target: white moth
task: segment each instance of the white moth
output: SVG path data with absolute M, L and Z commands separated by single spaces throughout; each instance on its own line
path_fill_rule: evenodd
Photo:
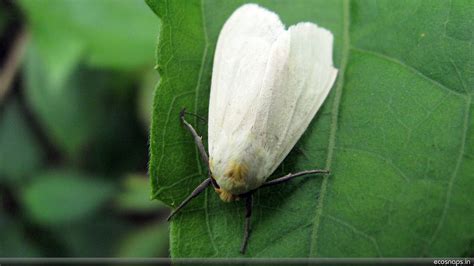
M 299 23 L 286 30 L 278 15 L 254 4 L 248 4 L 237 9 L 227 21 L 220 33 L 215 54 L 210 97 L 208 139 L 211 171 L 221 190 L 220 196 L 224 200 L 228 200 L 235 196 L 252 190 L 262 185 L 284 159 L 304 132 L 329 93 L 338 72 L 333 66 L 332 57 L 333 36 L 329 31 L 311 23 Z
M 247 210 L 244 240 L 241 250 L 243 253 L 247 244 L 251 209 L 251 192 L 260 187 L 279 183 L 304 174 L 326 172 L 322 170 L 307 171 L 288 175 L 276 180 L 266 181 L 287 155 L 306 129 L 326 98 L 336 78 L 338 70 L 332 65 L 333 39 L 331 32 L 312 23 L 304 22 L 291 26 L 286 31 L 277 14 L 254 4 L 246 4 L 237 9 L 224 24 L 218 39 L 214 60 L 209 108 L 208 146 L 209 158 L 205 152 L 199 137 L 189 123 L 182 119 L 195 137 L 203 158 L 209 165 L 210 175 L 175 211 L 172 215 L 211 183 L 223 201 L 229 201 L 241 197 L 247 198 Z

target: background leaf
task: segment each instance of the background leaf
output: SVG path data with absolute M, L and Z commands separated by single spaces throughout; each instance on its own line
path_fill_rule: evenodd
M 31 131 L 26 122 L 23 114 L 20 109 L 18 102 L 15 100 L 7 104 L 4 111 L 0 116 L 0 183 L 7 182 L 16 182 L 18 186 L 24 178 L 33 173 L 41 166 L 44 156 L 38 141 Z
M 22 228 L 17 222 L 6 216 L 0 208 L 0 233 L 2 237 L 0 237 L 0 257 L 40 257 L 40 251 L 32 245 L 31 240 L 28 235 L 23 232 Z
M 331 176 L 305 178 L 286 184 L 261 190 L 257 193 L 252 222 L 253 229 L 246 257 L 378 257 L 459 256 L 472 253 L 472 243 L 474 239 L 474 207 L 471 200 L 474 187 L 474 156 L 472 103 L 474 58 L 472 45 L 474 37 L 474 4 L 469 1 L 385 1 L 256 1 L 262 5 L 278 13 L 286 25 L 304 21 L 312 21 L 332 31 L 335 37 L 334 59 L 340 73 L 330 96 L 302 138 L 274 176 L 303 169 L 330 168 Z M 226 19 L 244 1 L 146 1 L 150 6 L 163 21 L 158 53 L 158 68 L 162 81 L 156 90 L 151 135 L 150 171 L 154 197 L 172 206 L 182 201 L 204 177 L 205 172 L 191 138 L 179 122 L 178 115 L 182 107 L 205 117 L 207 113 L 213 54 L 219 31 Z M 243 204 L 239 202 L 225 204 L 209 189 L 174 219 L 171 225 L 171 252 L 174 257 L 237 257 L 243 229 Z M 194 124 L 206 139 L 206 127 L 194 120 Z
M 114 188 L 109 184 L 96 178 L 89 178 L 77 173 L 65 171 L 55 171 L 42 174 L 34 178 L 33 182 L 23 191 L 22 197 L 28 214 L 36 221 L 42 224 L 61 224 L 73 222 L 85 218 L 93 213 L 101 207 L 114 193 Z
M 159 28 L 159 22 L 141 1 L 104 0 L 100 1 L 88 0 L 81 1 L 67 0 L 51 0 L 47 1 L 23 0 L 19 2 L 28 18 L 35 41 L 39 48 L 40 54 L 50 70 L 47 74 L 55 84 L 60 85 L 74 68 L 78 61 L 82 60 L 88 65 L 123 70 L 134 70 L 138 67 L 150 67 L 152 63 L 150 53 L 154 50 L 155 34 Z M 133 16 L 138 13 L 141 16 Z
M 2 33 L 8 22 L 8 15 L 7 17 L 5 10 L 4 12 L 3 8 L 0 8 L 0 33 Z
M 167 243 L 168 235 L 168 231 L 167 227 L 160 224 L 153 224 L 139 229 L 132 233 L 123 240 L 122 244 L 119 248 L 118 257 L 140 257 L 142 258 L 147 257 L 163 257 L 167 253 L 168 241 Z
M 60 151 L 64 153 L 71 159 L 75 159 L 80 162 L 89 160 L 98 165 L 106 165 L 107 169 L 119 170 L 129 165 L 134 165 L 135 159 L 140 160 L 146 149 L 140 138 L 145 138 L 136 121 L 133 77 L 123 73 L 103 70 L 101 71 L 81 66 L 77 68 L 63 85 L 55 85 L 47 74 L 50 70 L 38 54 L 36 46 L 31 45 L 27 55 L 24 71 L 26 82 L 26 97 L 31 107 L 36 113 L 50 140 L 59 147 Z M 110 157 L 116 167 L 111 167 L 105 161 Z M 127 158 L 122 157 L 127 151 Z M 83 156 L 86 152 L 89 156 Z
M 116 195 L 116 204 L 118 208 L 124 211 L 135 212 L 155 212 L 161 209 L 165 206 L 156 202 L 151 201 L 151 199 L 145 196 L 150 194 L 150 189 L 148 180 L 145 175 L 129 175 L 123 180 L 122 185 L 122 191 Z
M 159 76 L 152 70 L 160 22 L 143 0 L 66 1 L 50 0 L 37 1 L 22 0 L 18 1 L 0 1 L 0 77 L 6 77 L 0 97 L 0 257 L 101 257 L 134 256 L 133 254 L 166 256 L 168 242 L 166 216 L 169 210 L 149 197 L 149 183 L 146 177 L 147 165 L 148 134 L 153 90 Z M 155 231 L 148 231 L 148 236 L 141 232 L 153 224 Z
M 110 257 L 117 256 L 116 249 L 120 246 L 119 244 L 124 238 L 129 237 L 134 228 L 129 223 L 124 221 L 115 215 L 106 212 L 102 212 L 89 216 L 91 217 L 80 222 L 77 222 L 54 225 L 51 229 L 52 232 L 56 233 L 58 238 L 63 247 L 67 248 L 68 256 L 75 257 Z

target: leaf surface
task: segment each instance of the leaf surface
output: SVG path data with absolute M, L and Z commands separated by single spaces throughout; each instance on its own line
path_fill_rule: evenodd
M 137 157 L 142 157 L 146 150 L 137 139 L 142 138 L 140 130 L 135 124 L 134 81 L 131 77 L 120 72 L 93 69 L 89 67 L 78 66 L 63 85 L 55 84 L 48 74 L 51 70 L 39 54 L 38 48 L 35 43 L 31 43 L 28 50 L 23 71 L 25 78 L 25 95 L 27 102 L 38 119 L 49 140 L 64 154 L 70 159 L 77 161 L 84 165 L 88 163 L 95 169 L 101 168 L 105 172 L 118 171 L 136 163 Z M 122 155 L 127 151 L 127 157 Z
M 150 190 L 149 183 L 145 175 L 136 174 L 132 174 L 126 176 L 122 182 L 121 188 L 121 192 L 116 195 L 116 199 L 114 205 L 120 210 L 125 212 L 136 213 L 156 213 L 156 212 L 166 208 L 163 204 L 159 204 L 155 201 L 149 200 L 151 199 L 145 196 L 148 195 Z
M 6 28 L 9 18 L 7 15 L 5 10 L 1 7 L 0 8 L 0 34 L 3 34 L 3 30 Z
M 35 176 L 34 181 L 23 189 L 21 196 L 28 214 L 33 220 L 45 225 L 52 224 L 65 224 L 81 220 L 92 214 L 104 205 L 103 204 L 113 196 L 115 192 L 113 187 L 109 184 L 97 178 L 88 178 L 81 174 L 67 171 L 52 171 Z
M 29 126 L 27 121 L 21 109 L 17 99 L 15 97 L 3 107 L 3 112 L 0 113 L 0 183 L 9 183 L 13 186 L 21 184 L 30 175 L 39 169 L 43 163 L 45 155 L 38 140 Z
M 156 43 L 155 35 L 159 27 L 159 22 L 140 0 L 121 1 L 117 0 L 103 0 L 99 1 L 91 0 L 76 1 L 50 0 L 43 1 L 27 0 L 20 0 L 19 4 L 25 14 L 32 32 L 33 40 L 38 46 L 41 57 L 50 71 L 46 74 L 55 86 L 62 86 L 79 62 L 84 62 L 90 66 L 120 70 L 135 70 L 142 67 L 148 67 L 152 63 L 150 59 L 154 50 L 152 46 Z
M 302 21 L 311 21 L 332 31 L 335 37 L 334 57 L 336 65 L 341 71 L 329 97 L 299 142 L 274 176 L 305 169 L 326 168 L 331 169 L 331 175 L 323 177 L 309 177 L 257 191 L 252 218 L 252 233 L 246 257 L 391 257 L 458 256 L 471 254 L 474 237 L 474 208 L 471 195 L 474 190 L 473 94 L 474 84 L 473 72 L 474 4 L 469 1 L 386 1 L 256 1 L 263 6 L 278 13 L 287 26 Z M 161 1 L 147 0 L 148 4 L 163 21 L 158 50 L 158 64 L 161 80 L 155 94 L 151 139 L 150 171 L 154 197 L 172 206 L 179 204 L 205 177 L 206 169 L 201 164 L 191 137 L 179 123 L 179 112 L 183 107 L 202 116 L 207 115 L 213 56 L 220 28 L 230 15 L 244 1 Z M 209 189 L 187 207 L 171 222 L 171 254 L 175 257 L 237 257 L 243 230 L 244 206 L 242 202 L 224 203 Z M 206 140 L 206 125 L 190 118 Z
M 14 220 L 7 216 L 1 208 L 0 210 L 0 256 L 3 258 L 10 257 L 39 257 L 42 255 L 40 251 L 37 247 L 33 245 L 33 242 L 29 235 L 23 229 L 20 222 Z
M 168 239 L 168 232 L 166 224 L 158 223 L 159 224 L 154 224 L 143 227 L 138 230 L 132 232 L 122 240 L 117 256 L 129 258 L 134 257 L 146 258 L 155 257 L 163 257 L 167 255 Z

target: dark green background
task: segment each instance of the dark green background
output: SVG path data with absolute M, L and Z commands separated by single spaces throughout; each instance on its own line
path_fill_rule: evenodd
M 164 220 L 169 210 L 158 202 L 150 200 L 150 188 L 147 176 L 148 132 L 153 89 L 159 78 L 154 68 L 154 57 L 160 26 L 159 20 L 142 0 L 80 0 L 10 1 L 0 0 L 0 76 L 9 67 L 16 64 L 14 79 L 0 96 L 0 257 L 149 257 L 168 256 L 168 225 Z M 15 53 L 20 54 L 18 58 L 11 60 Z

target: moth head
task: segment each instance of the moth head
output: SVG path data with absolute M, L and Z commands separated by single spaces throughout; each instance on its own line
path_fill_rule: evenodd
M 249 172 L 248 167 L 245 163 L 241 163 L 233 160 L 227 161 L 213 161 L 211 158 L 210 163 L 211 172 L 213 177 L 216 181 L 220 188 L 217 192 L 218 192 L 220 196 L 223 201 L 229 201 L 235 199 L 235 195 L 241 194 L 247 192 L 248 186 L 247 181 Z

